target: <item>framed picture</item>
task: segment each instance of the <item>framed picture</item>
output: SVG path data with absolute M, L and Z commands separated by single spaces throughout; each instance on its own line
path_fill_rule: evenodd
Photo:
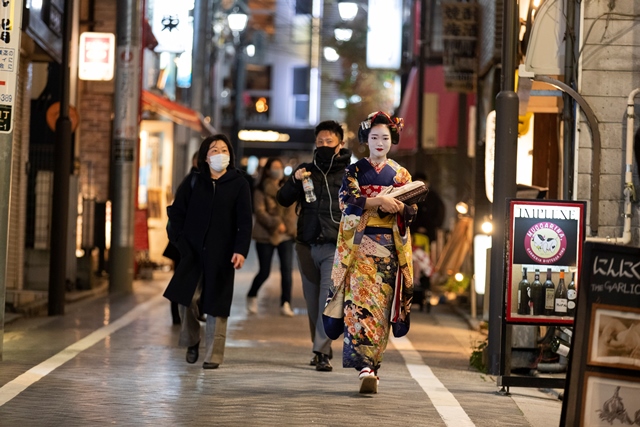
M 633 425 L 640 421 L 640 380 L 617 376 L 588 372 L 585 378 L 585 385 L 582 404 L 581 425 L 585 427 L 603 427 Z
M 599 304 L 593 304 L 591 319 L 591 327 L 592 335 L 589 345 L 587 364 L 593 365 L 640 370 L 640 308 L 636 308 Z

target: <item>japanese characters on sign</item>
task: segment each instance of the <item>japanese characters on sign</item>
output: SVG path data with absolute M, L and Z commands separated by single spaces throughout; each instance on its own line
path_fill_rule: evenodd
M 10 133 L 12 130 L 12 125 L 14 117 L 13 110 L 15 103 L 15 97 L 19 55 L 20 33 L 20 26 L 22 10 L 22 0 L 0 0 L 0 133 Z
M 479 5 L 475 3 L 465 3 L 449 1 L 442 3 L 443 33 L 443 62 L 445 73 L 445 84 L 448 90 L 459 92 L 473 92 L 475 88 L 475 75 L 477 68 L 477 52 L 479 28 Z

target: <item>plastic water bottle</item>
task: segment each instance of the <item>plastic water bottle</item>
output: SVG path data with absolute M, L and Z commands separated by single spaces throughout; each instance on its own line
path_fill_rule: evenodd
M 306 203 L 311 203 L 316 201 L 316 196 L 314 190 L 314 186 L 312 181 L 310 172 L 306 172 L 303 176 L 302 184 L 305 196 Z

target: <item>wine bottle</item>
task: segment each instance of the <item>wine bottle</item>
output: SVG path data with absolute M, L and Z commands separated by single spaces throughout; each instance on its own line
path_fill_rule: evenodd
M 567 315 L 572 317 L 575 316 L 575 312 L 577 297 L 577 293 L 575 283 L 575 272 L 573 272 L 572 277 L 567 289 Z
M 556 316 L 567 316 L 567 305 L 568 301 L 567 294 L 567 289 L 565 285 L 564 278 L 564 271 L 565 270 L 561 269 L 559 275 L 559 280 L 558 285 L 555 292 L 555 298 L 554 303 L 555 307 L 554 310 Z
M 532 315 L 542 315 L 544 310 L 544 297 L 543 286 L 539 279 L 540 275 L 539 269 L 535 269 L 534 274 L 534 280 L 530 288 L 530 311 Z
M 544 291 L 544 306 L 543 315 L 554 315 L 555 293 L 555 287 L 552 281 L 552 277 L 551 268 L 547 268 L 547 276 L 546 280 L 543 285 Z
M 550 347 L 553 352 L 563 356 L 569 358 L 570 350 L 570 344 L 558 337 L 554 336 L 551 341 Z
M 518 300 L 517 313 L 521 315 L 526 315 L 530 314 L 529 299 L 529 290 L 530 284 L 527 279 L 527 268 L 524 266 L 522 279 L 519 283 L 518 288 L 518 294 L 517 292 Z

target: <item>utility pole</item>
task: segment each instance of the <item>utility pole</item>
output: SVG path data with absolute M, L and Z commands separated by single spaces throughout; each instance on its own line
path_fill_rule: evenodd
M 211 0 L 195 0 L 194 11 L 194 34 L 192 56 L 192 81 L 190 90 L 191 96 L 191 109 L 203 114 L 204 96 L 208 93 L 205 76 L 205 59 L 208 59 L 207 50 L 208 41 L 206 40 L 207 30 L 207 26 L 212 24 L 209 18 L 209 12 Z M 201 140 L 199 131 L 191 131 L 191 144 L 185 144 L 185 158 L 191 159 L 191 153 L 195 151 L 199 146 Z
M 134 252 L 134 202 L 136 195 L 136 162 L 139 133 L 140 76 L 141 54 L 141 0 L 117 0 L 116 57 L 116 69 L 113 134 L 111 171 L 112 193 L 112 235 L 109 256 L 109 292 L 132 292 Z
M 425 167 L 424 150 L 423 140 L 424 136 L 424 85 L 425 63 L 425 48 L 428 47 L 427 33 L 427 12 L 428 2 L 425 0 L 420 0 L 419 35 L 418 73 L 417 121 L 416 135 L 417 139 L 417 158 L 416 164 L 423 168 Z
M 56 122 L 55 143 L 56 162 L 54 170 L 53 199 L 59 202 L 53 204 L 51 224 L 50 243 L 50 260 L 48 294 L 48 312 L 50 316 L 64 314 L 66 285 L 67 245 L 69 206 L 69 187 L 72 164 L 71 121 L 69 116 L 70 76 L 69 62 L 73 12 L 73 0 L 66 0 L 64 5 L 61 68 L 61 92 L 59 117 Z
M 9 211 L 10 201 L 12 158 L 13 132 L 13 126 L 16 110 L 16 95 L 17 79 L 20 63 L 20 48 L 22 13 L 23 4 L 22 0 L 15 0 L 11 7 L 0 7 L 0 17 L 3 22 L 11 23 L 6 30 L 7 37 L 2 38 L 2 59 L 13 64 L 14 68 L 2 74 L 5 85 L 5 99 L 0 101 L 0 360 L 2 360 L 3 348 L 6 290 L 7 279 L 6 274 L 8 246 Z
M 490 375 L 498 375 L 503 358 L 501 354 L 501 340 L 505 331 L 502 330 L 504 310 L 504 291 L 506 260 L 505 242 L 506 234 L 506 200 L 516 196 L 516 169 L 517 155 L 518 97 L 515 91 L 515 77 L 517 42 L 518 1 L 504 1 L 502 49 L 501 89 L 496 98 L 496 138 L 494 175 L 493 224 L 490 270 L 489 321 L 488 339 L 489 371 Z

